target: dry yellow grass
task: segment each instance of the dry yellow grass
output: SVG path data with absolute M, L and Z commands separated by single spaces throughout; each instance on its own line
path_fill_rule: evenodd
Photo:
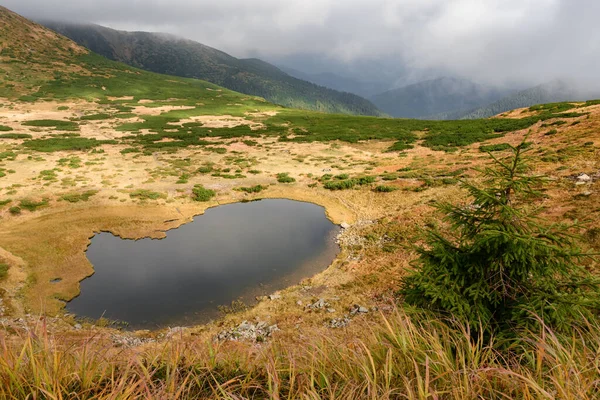
M 180 149 L 175 153 L 121 154 L 122 145 L 103 146 L 104 153 L 63 152 L 22 154 L 15 160 L 4 160 L 2 168 L 16 171 L 2 178 L 1 198 L 49 198 L 49 206 L 13 217 L 8 205 L 0 208 L 0 258 L 11 265 L 8 279 L 1 284 L 6 290 L 4 296 L 14 318 L 28 313 L 60 315 L 62 304 L 79 293 L 79 281 L 94 272 L 85 255 L 85 250 L 95 232 L 108 231 L 126 238 L 163 237 L 165 231 L 189 221 L 208 207 L 255 198 L 285 198 L 316 203 L 325 207 L 328 217 L 336 223 L 346 222 L 353 225 L 344 235 L 341 254 L 328 269 L 296 286 L 283 290 L 282 300 L 264 300 L 243 313 L 230 315 L 212 324 L 190 328 L 185 335 L 199 335 L 208 339 L 224 327 L 236 325 L 242 320 L 270 320 L 282 329 L 277 335 L 283 341 L 301 344 L 303 339 L 319 332 L 326 335 L 329 329 L 324 326 L 329 319 L 342 317 L 354 303 L 386 308 L 393 300 L 392 294 L 413 256 L 408 249 L 418 228 L 437 219 L 431 201 L 460 201 L 465 194 L 455 185 L 431 186 L 422 191 L 415 191 L 428 177 L 464 168 L 467 175 L 474 176 L 472 168 L 485 165 L 489 160 L 476 143 L 451 154 L 417 146 L 402 155 L 385 152 L 390 143 L 374 141 L 352 144 L 340 143 L 291 143 L 265 138 L 250 138 L 259 145 L 246 145 L 242 138 L 225 140 L 226 154 L 218 154 L 195 148 Z M 556 134 L 548 136 L 541 123 L 533 127 L 528 140 L 534 143 L 537 171 L 556 179 L 549 188 L 546 215 L 555 218 L 586 218 L 594 220 L 586 227 L 598 226 L 598 202 L 595 194 L 581 197 L 582 193 L 596 192 L 598 183 L 578 185 L 564 177 L 581 172 L 591 173 L 599 170 L 600 158 L 596 145 L 600 138 L 600 106 L 588 107 L 591 116 L 579 118 L 579 125 L 559 125 Z M 15 132 L 41 134 L 21 125 L 20 121 L 43 118 L 67 119 L 68 115 L 101 112 L 104 107 L 91 103 L 72 102 L 67 111 L 58 111 L 58 103 L 18 104 L 13 110 L 0 112 L 0 123 L 14 127 Z M 381 182 L 401 189 L 390 193 L 377 193 L 368 189 L 329 191 L 318 186 L 310 187 L 320 175 L 347 173 L 352 175 L 393 173 L 408 166 L 416 176 Z M 258 169 L 260 174 L 233 179 L 194 174 L 186 184 L 177 184 L 178 176 L 186 169 L 179 166 L 183 161 L 193 169 L 207 163 L 235 169 L 232 158 L 247 159 L 247 169 Z M 112 138 L 120 136 L 114 120 L 86 121 L 80 133 L 85 137 Z M 307 304 L 316 298 L 337 299 L 334 314 L 308 313 L 298 303 Z M 190 190 L 195 183 L 218 191 L 214 202 L 195 204 L 190 198 Z M 98 189 L 97 194 L 88 201 L 74 204 L 58 200 L 63 193 Z M 130 198 L 129 193 L 138 187 L 165 194 L 166 198 L 144 201 Z M 528 132 L 521 131 L 485 143 L 519 143 Z M 259 184 L 269 187 L 259 195 L 249 195 L 232 189 Z M 292 184 L 277 184 L 275 175 L 285 171 L 298 180 Z M 542 161 L 544 155 L 558 152 L 567 161 Z M 40 171 L 56 169 L 56 178 L 49 180 L 40 179 Z M 0 144 L 0 152 L 18 144 L 21 140 L 6 140 Z M 60 160 L 79 157 L 78 166 L 60 165 Z M 72 319 L 54 322 L 58 330 L 64 330 Z M 50 280 L 61 277 L 62 281 L 50 284 Z M 384 250 L 390 242 L 392 251 Z

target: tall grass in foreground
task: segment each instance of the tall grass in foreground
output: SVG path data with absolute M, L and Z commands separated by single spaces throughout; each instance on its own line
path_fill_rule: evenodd
M 246 398 L 305 399 L 587 399 L 598 398 L 600 391 L 600 325 L 593 324 L 571 336 L 560 336 L 547 329 L 539 333 L 529 332 L 519 345 L 501 346 L 493 339 L 475 344 L 466 328 L 450 327 L 438 320 L 427 318 L 411 318 L 399 311 L 390 317 L 383 317 L 357 340 L 355 332 L 348 336 L 356 339 L 343 339 L 343 334 L 334 338 L 314 337 L 304 345 L 295 347 L 275 341 L 251 351 L 246 346 L 186 341 L 180 338 L 141 352 L 130 349 L 118 349 L 97 337 L 77 340 L 50 336 L 42 323 L 15 342 L 4 337 L 0 344 L 0 398 L 73 399 L 116 399 L 145 398 L 170 399 L 203 398 L 242 399 Z

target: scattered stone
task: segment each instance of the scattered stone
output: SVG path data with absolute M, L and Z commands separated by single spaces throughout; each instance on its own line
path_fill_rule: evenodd
M 593 179 L 590 176 L 584 173 L 582 173 L 578 175 L 576 179 L 580 182 L 589 182 Z
M 327 311 L 329 313 L 334 313 L 337 311 L 333 308 L 327 308 L 326 312 Z
M 272 335 L 272 333 L 279 330 L 278 326 L 276 324 L 270 325 L 266 322 L 261 322 L 253 323 L 246 321 L 244 321 L 236 327 L 228 330 L 222 331 L 216 336 L 216 340 L 221 341 L 248 341 L 261 342 Z
M 72 327 L 76 330 L 80 330 L 82 329 L 82 325 L 78 323 L 76 324 Z
M 185 328 L 181 327 L 174 327 L 172 328 L 168 328 L 168 330 L 165 336 L 168 338 L 172 337 L 176 335 L 181 334 L 184 332 Z
M 340 225 L 342 229 L 346 229 L 350 228 L 350 225 L 348 223 L 344 222 L 343 221 Z
M 272 300 L 277 300 L 282 298 L 282 296 L 281 295 L 276 293 L 276 294 L 269 295 L 269 299 Z
M 299 300 L 295 303 L 299 306 L 303 306 L 303 302 L 300 300 Z
M 307 306 L 308 309 L 322 309 L 328 307 L 329 305 L 323 298 L 320 299 L 314 303 Z
M 361 313 L 368 313 L 369 311 L 369 309 L 365 307 L 360 306 L 356 304 L 350 308 L 350 315 L 355 315 Z
M 148 338 L 143 339 L 130 335 L 112 335 L 111 338 L 114 344 L 119 346 L 128 347 L 137 347 L 142 345 L 148 343 L 154 342 L 155 340 Z
M 345 317 L 335 319 L 331 319 L 328 325 L 331 328 L 342 328 L 348 326 L 351 321 L 351 319 L 347 316 L 343 316 Z

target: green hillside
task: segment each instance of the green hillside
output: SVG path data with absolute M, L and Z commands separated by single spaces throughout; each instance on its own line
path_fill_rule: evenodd
M 110 59 L 122 62 L 135 67 L 159 73 L 191 78 L 202 79 L 238 92 L 262 97 L 272 102 L 289 107 L 335 113 L 367 115 L 381 115 L 374 105 L 367 100 L 354 94 L 340 92 L 322 87 L 293 77 L 270 64 L 256 59 L 238 59 L 218 50 L 190 40 L 186 40 L 163 34 L 140 32 L 123 32 L 95 25 L 81 25 L 45 22 L 45 25 L 93 51 Z
M 83 99 L 110 106 L 111 118 L 124 115 L 141 100 L 152 100 L 158 102 L 154 105 L 185 106 L 190 108 L 164 112 L 157 116 L 144 116 L 144 122 L 122 123 L 118 130 L 135 133 L 145 128 L 155 133 L 141 140 L 129 137 L 124 140 L 143 143 L 145 147 L 158 147 L 151 144 L 167 139 L 175 141 L 162 147 L 183 147 L 200 144 L 200 137 L 276 136 L 282 141 L 307 142 L 339 140 L 356 143 L 361 140 L 380 139 L 397 141 L 389 150 L 399 151 L 411 148 L 420 139 L 425 146 L 438 150 L 454 151 L 459 147 L 501 136 L 505 133 L 526 128 L 539 121 L 556 117 L 552 112 L 544 112 L 536 116 L 522 119 L 498 119 L 463 121 L 429 121 L 410 119 L 390 119 L 362 116 L 333 115 L 295 109 L 282 109 L 257 97 L 249 97 L 197 79 L 173 77 L 140 70 L 86 51 L 72 42 L 49 31 L 4 9 L 1 14 L 7 37 L 16 39 L 5 41 L 0 60 L 7 67 L 4 80 L 8 81 L 7 97 L 24 101 Z M 204 115 L 219 115 L 246 116 L 250 113 L 277 109 L 277 115 L 261 118 L 262 129 L 253 130 L 248 126 L 224 129 L 208 129 L 199 124 L 175 125 L 182 119 Z M 245 60 L 248 70 L 265 71 L 277 74 L 279 70 L 259 60 Z M 211 60 L 229 57 L 213 49 Z M 21 49 L 37 46 L 40 50 L 23 54 Z M 188 46 L 197 46 L 194 42 L 182 41 Z M 157 53 L 153 57 L 163 60 L 164 56 Z M 42 33 L 49 41 L 39 40 Z M 19 68 L 27 62 L 28 69 Z M 39 32 L 37 37 L 27 32 Z M 171 63 L 165 61 L 165 67 Z

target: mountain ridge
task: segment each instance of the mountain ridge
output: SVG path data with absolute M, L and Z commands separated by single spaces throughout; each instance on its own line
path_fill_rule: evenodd
M 600 97 L 600 91 L 582 89 L 577 87 L 574 83 L 561 80 L 555 80 L 522 90 L 502 98 L 485 106 L 453 115 L 457 119 L 474 119 L 491 117 L 512 110 L 540 104 L 560 102 L 573 102 L 589 100 Z
M 499 89 L 478 84 L 468 80 L 448 77 L 441 77 L 420 82 L 384 92 L 370 97 L 371 101 L 381 110 L 395 117 L 425 119 L 449 113 L 471 110 L 481 105 L 487 104 L 502 97 L 505 92 Z
M 335 91 L 291 76 L 273 65 L 258 59 L 239 59 L 219 50 L 189 39 L 181 38 L 172 35 L 148 32 L 135 32 L 119 31 L 94 24 L 75 24 L 51 21 L 39 21 L 45 26 L 65 36 L 97 53 L 115 61 L 119 61 L 135 67 L 159 73 L 204 80 L 232 90 L 251 95 L 263 97 L 269 101 L 289 107 L 336 113 L 379 116 L 383 114 L 370 101 L 354 94 Z

